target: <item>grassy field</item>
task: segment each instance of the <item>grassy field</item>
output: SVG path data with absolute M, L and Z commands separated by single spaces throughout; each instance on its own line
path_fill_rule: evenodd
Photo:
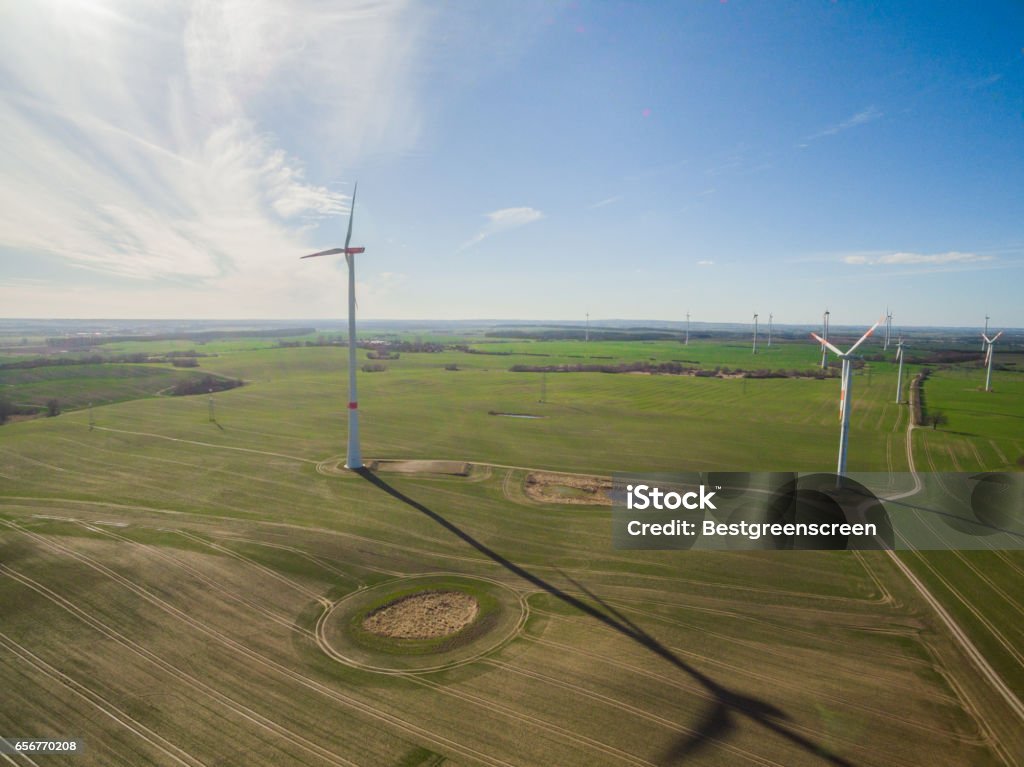
M 511 340 L 472 343 L 472 348 L 483 351 L 517 354 L 545 355 L 551 359 L 534 359 L 531 364 L 599 364 L 603 361 L 649 361 L 664 362 L 677 361 L 703 368 L 726 367 L 750 370 L 765 369 L 810 369 L 820 366 L 820 347 L 810 339 L 806 342 L 775 342 L 770 348 L 762 337 L 757 355 L 752 353 L 752 341 L 712 342 L 696 339 L 685 345 L 679 341 L 525 341 Z
M 137 399 L 94 409 L 94 430 L 84 412 L 0 426 L 0 685 L 19 694 L 0 701 L 0 733 L 81 739 L 86 753 L 46 764 L 677 764 L 1015 764 L 1024 759 L 1023 731 L 884 552 L 703 553 L 615 551 L 607 508 L 538 504 L 521 493 L 527 467 L 580 472 L 834 468 L 838 380 L 705 378 L 591 373 L 549 374 L 541 403 L 542 374 L 508 372 L 512 363 L 538 364 L 539 357 L 404 353 L 383 372 L 359 376 L 365 456 L 467 460 L 482 464 L 468 478 L 379 475 L 373 480 L 333 470 L 344 447 L 345 352 L 341 348 L 237 348 L 202 359 L 202 370 L 244 379 L 247 386 L 215 395 L 217 422 L 208 421 L 207 397 Z M 410 668 L 370 653 L 352 657 L 329 624 L 382 590 L 400 592 L 426 577 L 468 579 L 501 601 L 499 628 L 464 652 Z M 975 552 L 913 563 L 963 619 L 986 652 L 1011 686 L 1022 689 L 1019 581 L 1024 559 L 1015 554 Z M 875 362 L 856 376 L 850 469 L 906 472 L 907 407 L 895 405 L 895 368 Z M 929 378 L 926 402 L 949 413 L 949 426 L 979 450 L 978 467 L 1014 442 L 1002 416 L 973 417 L 971 408 L 1012 415 L 1024 409 L 1010 373 L 986 401 L 959 413 L 955 373 Z M 696 358 L 702 366 L 740 366 L 740 347 L 589 343 L 590 353 L 619 360 Z M 573 342 L 479 343 L 482 349 L 542 351 L 575 362 Z M 817 349 L 779 345 L 778 368 L 814 364 Z M 934 445 L 949 435 L 914 430 L 918 470 Z M 530 420 L 496 417 L 490 411 L 544 415 Z
M 112 364 L 88 364 L 0 370 L 0 395 L 20 405 L 42 407 L 51 399 L 57 399 L 62 409 L 78 409 L 92 404 L 98 406 L 118 402 L 156 396 L 167 392 L 179 382 L 203 376 L 202 368 L 195 371 L 175 369 L 169 365 L 147 364 Z

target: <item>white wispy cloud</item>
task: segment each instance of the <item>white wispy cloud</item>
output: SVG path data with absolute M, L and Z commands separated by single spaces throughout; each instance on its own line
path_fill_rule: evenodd
M 709 266 L 714 265 L 714 261 L 705 259 L 697 261 L 697 265 L 700 266 Z
M 848 118 L 832 125 L 803 139 L 799 146 L 806 147 L 811 142 L 828 136 L 832 136 L 879 119 L 885 114 L 875 106 L 871 105 L 852 115 Z
M 995 73 L 993 74 L 970 81 L 967 85 L 969 89 L 974 90 L 986 88 L 1000 81 L 1003 77 L 1002 73 Z
M 844 263 L 854 265 L 922 265 L 929 266 L 949 264 L 959 264 L 991 261 L 995 257 L 988 255 L 952 251 L 938 254 L 927 254 L 907 252 L 900 252 L 881 254 L 852 254 L 841 257 Z
M 485 214 L 488 222 L 480 231 L 457 250 L 461 251 L 474 246 L 485 239 L 499 233 L 524 226 L 542 219 L 544 215 L 541 211 L 528 207 L 515 207 L 502 209 Z
M 589 209 L 596 209 L 610 205 L 625 199 L 623 195 L 617 195 L 599 201 L 588 206 Z
M 0 32 L 0 132 L 9 151 L 0 152 L 0 249 L 27 258 L 56 258 L 65 265 L 142 281 L 187 284 L 195 291 L 182 300 L 200 303 L 225 292 L 255 296 L 321 296 L 322 271 L 298 268 L 294 257 L 309 249 L 308 232 L 319 220 L 348 212 L 349 195 L 310 180 L 305 161 L 291 147 L 313 138 L 317 151 L 349 166 L 361 157 L 409 150 L 417 141 L 420 122 L 414 83 L 421 26 L 402 0 L 376 0 L 353 7 L 314 2 L 275 3 L 268 0 L 201 0 L 165 5 L 36 1 L 6 8 Z

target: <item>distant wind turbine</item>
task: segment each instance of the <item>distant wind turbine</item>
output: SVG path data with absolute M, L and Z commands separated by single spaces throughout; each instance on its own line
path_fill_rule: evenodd
M 308 258 L 338 254 L 344 254 L 348 267 L 348 320 L 349 342 L 348 348 L 349 384 L 348 423 L 348 442 L 346 468 L 355 470 L 362 468 L 359 439 L 358 403 L 356 383 L 356 338 L 355 321 L 356 301 L 355 296 L 354 255 L 365 252 L 365 247 L 350 247 L 357 185 L 354 185 L 347 233 L 344 247 L 326 250 L 300 257 Z
M 896 403 L 900 404 L 902 400 L 901 397 L 901 388 L 904 358 L 904 348 L 905 344 L 900 336 L 897 345 L 897 351 L 896 358 L 898 362 L 898 374 L 896 394 Z
M 770 347 L 772 344 L 773 315 L 770 313 L 769 317 L 768 334 L 768 341 L 767 345 Z
M 983 335 L 983 339 L 988 333 L 988 328 L 989 324 L 990 316 L 986 314 L 985 319 L 985 325 Z M 982 352 L 985 352 L 987 347 L 986 345 L 986 341 L 983 340 Z
M 689 340 L 690 322 L 690 312 L 688 311 L 686 315 L 687 322 L 686 327 L 686 334 L 685 338 L 684 345 L 688 345 Z
M 886 309 L 885 323 L 886 322 L 884 342 L 883 349 L 888 349 L 890 344 L 892 315 L 888 307 Z
M 852 388 L 852 367 L 853 353 L 875 330 L 885 319 L 881 318 L 851 347 L 845 353 L 817 334 L 811 333 L 814 338 L 829 349 L 842 360 L 842 378 L 840 404 L 841 427 L 837 473 L 840 477 L 845 476 L 850 413 L 852 404 L 851 400 Z
M 986 364 L 987 368 L 985 389 L 986 393 L 992 391 L 990 386 L 994 352 L 994 342 L 1003 334 L 1002 330 L 990 339 L 986 334 L 981 334 L 986 345 L 987 343 Z
M 753 339 L 753 349 L 752 353 L 756 355 L 757 353 L 757 346 L 758 324 L 758 314 L 754 312 L 753 319 L 754 326 Z

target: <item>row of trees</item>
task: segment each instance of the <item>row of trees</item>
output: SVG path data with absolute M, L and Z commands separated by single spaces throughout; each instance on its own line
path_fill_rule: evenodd
M 528 365 L 518 364 L 511 367 L 510 372 L 572 373 L 578 372 L 623 373 L 642 373 L 676 375 L 692 375 L 696 377 L 713 377 L 736 376 L 755 379 L 808 377 L 819 379 L 834 378 L 839 375 L 838 371 L 831 368 L 824 370 L 816 368 L 811 369 L 773 370 L 766 369 L 748 370 L 737 368 L 719 367 L 704 369 L 674 361 L 657 363 L 648 361 L 638 361 L 629 363 L 607 364 L 582 363 L 554 365 Z
M 23 415 L 35 416 L 41 412 L 41 408 L 34 406 L 17 405 L 5 398 L 0 398 L 0 425 L 5 423 L 14 416 Z M 52 417 L 60 414 L 61 410 L 59 400 L 55 399 L 51 399 L 46 402 L 45 411 L 48 416 Z
M 195 367 L 199 365 L 195 358 L 216 356 L 189 350 L 187 351 L 171 351 L 164 354 L 155 356 L 143 353 L 108 355 L 92 354 L 74 357 L 62 356 L 54 356 L 38 357 L 0 364 L 0 370 L 6 369 L 11 370 L 34 369 L 44 367 L 58 367 L 120 363 L 127 364 L 170 363 L 180 367 Z
M 184 396 L 229 390 L 243 385 L 243 381 L 237 379 L 225 378 L 218 376 L 206 375 L 185 379 L 178 382 L 170 391 L 171 396 Z
M 912 420 L 915 425 L 920 426 L 930 425 L 934 429 L 948 423 L 948 418 L 943 411 L 937 409 L 929 411 L 925 409 L 923 383 L 931 373 L 931 369 L 924 369 L 914 377 L 911 383 L 909 396 Z

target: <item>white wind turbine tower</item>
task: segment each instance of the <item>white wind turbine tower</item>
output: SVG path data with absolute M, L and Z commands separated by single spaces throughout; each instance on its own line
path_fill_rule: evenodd
M 991 391 L 990 385 L 994 352 L 994 342 L 1003 334 L 1002 330 L 990 339 L 986 334 L 982 334 L 983 340 L 987 344 L 986 363 L 987 368 L 985 389 L 986 393 Z
M 896 358 L 898 362 L 898 374 L 896 394 L 896 403 L 901 404 L 901 388 L 904 358 L 904 344 L 901 337 L 900 337 L 897 344 L 897 351 Z
M 753 319 L 754 326 L 753 339 L 753 348 L 752 353 L 756 355 L 757 353 L 757 346 L 758 324 L 758 314 L 754 312 Z
M 853 353 L 874 331 L 874 330 L 884 321 L 880 318 L 857 342 L 844 353 L 825 339 L 815 333 L 810 334 L 823 345 L 828 347 L 832 352 L 842 360 L 842 377 L 840 407 L 841 426 L 837 474 L 841 477 L 845 475 L 846 465 L 852 385 L 852 367 Z
M 988 328 L 990 316 L 986 314 L 985 319 L 985 326 L 983 334 L 983 339 L 988 333 Z M 987 347 L 985 341 L 983 340 L 982 352 L 985 352 Z
M 688 311 L 686 315 L 687 324 L 686 325 L 686 333 L 685 338 L 684 345 L 688 345 L 689 338 L 690 324 L 690 312 Z
M 884 344 L 882 348 L 886 350 L 889 348 L 891 335 L 891 327 L 892 315 L 888 307 L 886 309 L 885 323 L 886 321 Z
M 767 345 L 770 347 L 772 344 L 773 315 L 770 313 L 769 317 L 768 334 L 768 341 Z
M 829 323 L 830 313 L 828 309 L 826 309 L 823 315 L 823 331 L 822 336 L 826 342 L 829 337 Z M 823 343 L 822 348 L 821 369 L 826 369 L 827 365 L 827 352 L 828 354 L 827 346 Z
M 345 467 L 349 469 L 359 469 L 363 467 L 361 459 L 359 437 L 358 404 L 356 381 L 356 342 L 355 319 L 356 302 L 355 298 L 354 255 L 364 253 L 365 247 L 350 247 L 357 185 L 354 185 L 347 233 L 344 247 L 326 250 L 300 257 L 308 258 L 338 254 L 344 254 L 348 267 L 348 329 L 349 339 L 348 352 L 349 384 L 348 421 L 348 443 Z

